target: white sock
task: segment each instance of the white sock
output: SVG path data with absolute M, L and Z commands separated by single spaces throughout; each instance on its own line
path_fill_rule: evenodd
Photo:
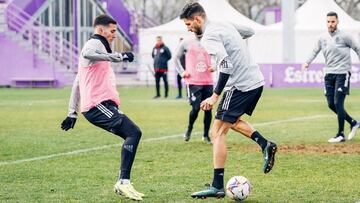
M 119 182 L 120 180 L 120 184 L 130 184 L 130 179 L 120 179 Z

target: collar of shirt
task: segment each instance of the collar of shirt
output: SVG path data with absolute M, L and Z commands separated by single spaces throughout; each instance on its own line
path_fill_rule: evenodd
M 206 29 L 207 25 L 208 27 L 209 21 L 210 20 L 205 19 L 204 21 L 204 25 L 202 27 L 202 33 L 204 33 Z

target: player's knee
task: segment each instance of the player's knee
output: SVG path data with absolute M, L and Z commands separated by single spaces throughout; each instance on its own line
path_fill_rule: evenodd
M 141 138 L 142 134 L 142 132 L 139 127 L 136 126 L 135 128 L 134 126 L 133 133 L 132 132 L 133 136 L 139 139 Z
M 344 103 L 338 102 L 336 101 L 334 105 L 335 105 L 335 107 L 336 111 L 340 111 L 344 109 L 343 104 Z
M 192 108 L 193 113 L 197 114 L 200 110 L 200 105 L 193 105 Z
M 334 102 L 328 102 L 328 106 L 331 110 L 336 111 L 336 107 Z

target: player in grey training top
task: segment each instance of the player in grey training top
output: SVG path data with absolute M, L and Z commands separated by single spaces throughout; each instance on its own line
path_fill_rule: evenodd
M 318 40 L 310 57 L 302 67 L 303 71 L 307 69 L 318 53 L 322 50 L 325 60 L 326 65 L 324 69 L 325 77 L 325 95 L 327 98 L 329 108 L 337 114 L 338 120 L 338 132 L 336 136 L 327 140 L 332 143 L 345 141 L 344 130 L 345 119 L 350 125 L 350 132 L 348 136 L 348 140 L 351 140 L 355 135 L 360 123 L 354 119 L 345 111 L 344 106 L 345 97 L 349 94 L 351 69 L 351 62 L 350 49 L 353 49 L 360 58 L 360 49 L 359 44 L 355 42 L 351 36 L 337 29 L 338 22 L 338 15 L 334 12 L 329 12 L 327 15 L 327 22 L 328 32 L 323 34 Z
M 224 170 L 227 153 L 226 138 L 226 134 L 230 128 L 252 139 L 259 144 L 264 154 L 264 162 L 263 169 L 264 173 L 268 173 L 272 168 L 274 163 L 274 159 L 277 148 L 276 144 L 271 142 L 266 139 L 247 122 L 243 120 L 242 116 L 244 113 L 251 115 L 254 110 L 263 90 L 264 80 L 263 76 L 257 64 L 255 64 L 251 57 L 245 42 L 241 34 L 237 31 L 237 27 L 229 23 L 209 21 L 203 8 L 199 3 L 188 3 L 182 10 L 180 17 L 183 20 L 189 31 L 195 32 L 198 35 L 203 34 L 201 42 L 211 58 L 212 66 L 219 70 L 219 78 L 212 96 L 204 100 L 201 104 L 202 110 L 209 110 L 214 106 L 224 88 L 226 90 L 219 104 L 216 114 L 215 120 L 212 127 L 211 133 L 213 144 L 213 155 L 214 173 L 212 185 L 201 191 L 193 193 L 191 196 L 194 198 L 216 197 L 221 198 L 225 196 L 224 191 Z

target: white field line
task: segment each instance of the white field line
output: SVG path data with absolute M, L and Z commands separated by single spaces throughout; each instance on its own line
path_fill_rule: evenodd
M 89 152 L 101 150 L 120 146 L 123 144 L 121 143 L 117 144 L 112 144 L 95 147 L 76 150 L 74 151 L 60 153 L 52 154 L 44 156 L 40 156 L 26 159 L 15 160 L 11 161 L 2 161 L 0 162 L 0 166 L 7 165 L 11 165 L 23 163 L 28 162 L 43 160 L 50 159 L 56 157 L 75 155 Z M 330 115 L 317 115 L 315 116 L 299 117 L 288 119 L 278 120 L 266 122 L 258 123 L 254 124 L 254 126 L 265 126 L 279 124 L 290 122 L 309 120 L 311 120 L 321 118 L 330 117 Z M 176 135 L 165 136 L 154 138 L 148 138 L 141 141 L 142 142 L 150 142 L 164 140 L 175 138 L 183 136 L 183 134 L 174 134 Z M 195 132 L 191 134 L 200 134 L 200 132 Z

